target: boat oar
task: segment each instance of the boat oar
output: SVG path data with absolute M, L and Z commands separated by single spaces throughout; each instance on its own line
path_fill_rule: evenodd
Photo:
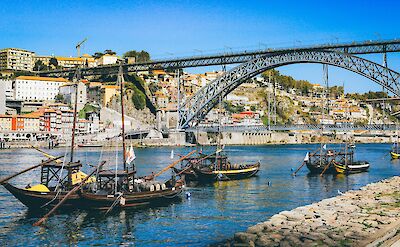
M 329 166 L 331 165 L 332 161 L 330 162 L 326 165 L 324 169 L 320 175 L 321 176 L 325 173 Z
M 76 186 L 70 191 L 60 200 L 58 204 L 53 207 L 50 211 L 39 220 L 32 225 L 34 226 L 39 226 L 47 220 L 49 216 L 55 212 L 71 195 L 80 189 L 91 176 L 107 162 L 103 161 L 86 177 Z
M 55 158 L 56 157 L 52 155 L 32 145 L 31 144 L 31 148 L 32 148 L 43 154 L 45 157 L 53 159 L 51 158 Z M 64 161 L 56 159 L 55 162 L 57 163 L 61 163 Z
M 13 175 L 12 175 L 1 180 L 0 179 L 0 184 L 2 184 L 11 179 L 19 175 L 29 171 L 36 168 L 50 163 L 54 161 L 63 157 L 65 156 L 58 156 L 60 157 L 55 157 L 51 159 L 45 161 L 39 164 L 26 169 Z
M 173 167 L 183 160 L 190 156 L 196 152 L 196 150 L 193 150 L 193 151 L 182 157 L 178 160 L 172 163 L 161 171 L 154 175 L 153 178 L 154 178 L 160 175 L 166 171 Z
M 292 172 L 292 176 L 296 176 L 297 172 L 306 164 L 306 161 L 303 161 L 302 163 L 297 169 L 293 174 Z

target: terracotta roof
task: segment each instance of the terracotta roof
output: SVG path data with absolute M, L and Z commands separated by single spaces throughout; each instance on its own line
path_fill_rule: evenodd
M 22 80 L 29 80 L 44 81 L 61 82 L 69 82 L 69 81 L 63 78 L 59 78 L 45 77 L 29 76 L 20 76 L 15 79 Z

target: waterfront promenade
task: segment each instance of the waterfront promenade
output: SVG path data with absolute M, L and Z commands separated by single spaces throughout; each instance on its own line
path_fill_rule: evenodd
M 267 221 L 255 225 L 248 228 L 246 232 L 239 232 L 234 235 L 234 246 L 339 246 L 400 246 L 400 177 L 396 176 L 376 183 L 373 183 L 363 187 L 359 190 L 352 190 L 342 194 L 338 190 L 339 196 L 323 200 L 313 204 L 296 208 L 290 211 L 283 211 L 273 216 Z

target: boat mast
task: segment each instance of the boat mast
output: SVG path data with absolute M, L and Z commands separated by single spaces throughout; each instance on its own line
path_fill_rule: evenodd
M 126 159 L 126 155 L 125 150 L 126 152 L 125 135 L 124 115 L 124 97 L 123 88 L 124 84 L 123 67 L 123 61 L 120 61 L 119 71 L 118 75 L 118 79 L 117 79 L 120 84 L 120 88 L 121 110 L 121 122 L 122 120 L 121 127 L 122 142 L 123 164 L 124 170 L 127 171 Z
M 326 91 L 327 90 L 323 89 L 322 107 L 321 124 L 321 138 L 323 137 L 324 125 L 324 115 L 325 105 L 326 95 Z M 323 69 L 325 84 L 327 88 L 328 86 L 328 65 L 324 64 L 323 65 Z M 323 144 L 321 140 L 320 145 L 320 166 L 322 166 L 322 154 Z
M 78 66 L 73 79 L 73 80 L 75 83 L 75 100 L 74 107 L 73 122 L 72 135 L 71 142 L 71 146 L 70 161 L 72 164 L 73 160 L 74 153 L 75 139 L 76 123 L 77 117 L 77 113 L 78 95 L 78 87 L 80 79 L 80 69 Z

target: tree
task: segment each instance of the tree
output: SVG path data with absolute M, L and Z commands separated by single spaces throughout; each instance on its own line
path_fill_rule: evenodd
M 57 68 L 58 66 L 58 62 L 56 58 L 55 57 L 51 57 L 53 58 L 50 58 L 49 63 L 49 65 L 52 65 Z
M 93 56 L 96 60 L 97 59 L 101 58 L 104 54 L 101 52 L 95 52 Z
M 42 61 L 38 60 L 37 62 L 36 60 L 33 70 L 36 71 L 41 71 L 48 70 L 48 66 L 45 65 L 45 63 L 44 65 Z
M 132 85 L 133 93 L 132 97 L 132 101 L 135 106 L 136 109 L 141 110 L 145 108 L 146 104 L 146 98 L 143 92 L 139 90 L 136 86 Z
M 55 102 L 60 103 L 64 103 L 64 96 L 61 94 L 57 94 L 55 97 Z
M 124 58 L 129 57 L 134 57 L 136 62 L 142 63 L 140 62 L 146 62 L 150 61 L 150 54 L 147 52 L 143 50 L 139 52 L 138 52 L 135 50 L 130 50 L 132 51 L 127 51 L 123 56 Z
M 116 55 L 116 52 L 115 52 L 110 49 L 108 49 L 104 51 L 105 54 L 112 55 Z

